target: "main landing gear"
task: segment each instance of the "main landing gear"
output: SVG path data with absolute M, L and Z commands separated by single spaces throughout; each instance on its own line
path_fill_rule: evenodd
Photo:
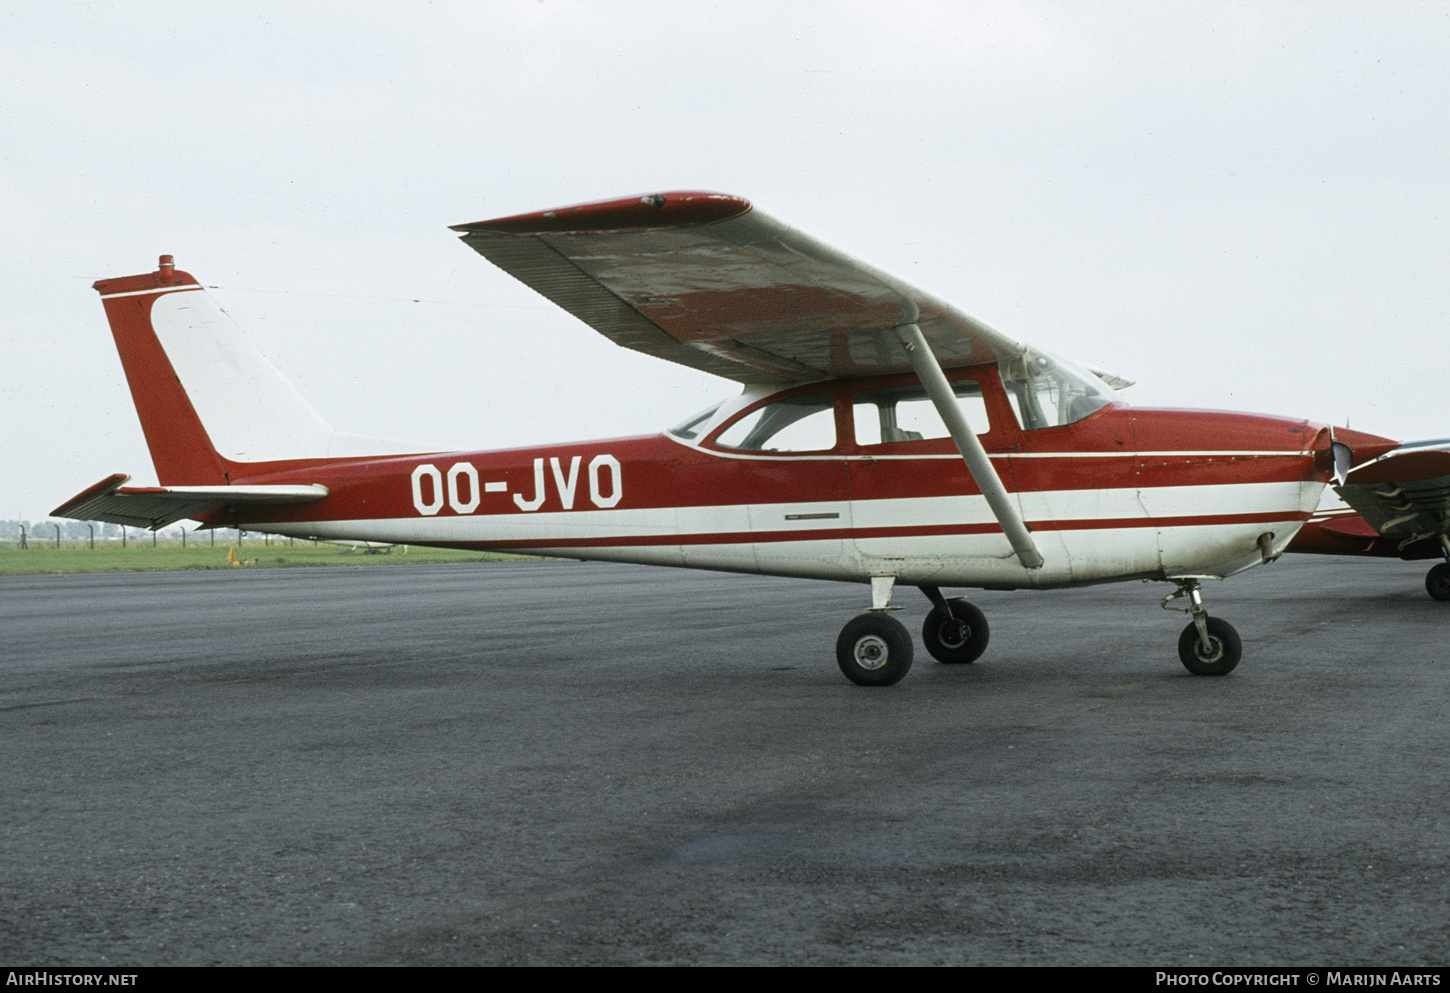
M 1195 580 L 1176 580 L 1178 589 L 1164 598 L 1162 605 L 1165 609 L 1183 611 L 1192 615 L 1192 620 L 1180 635 L 1178 646 L 1180 661 L 1194 675 L 1215 676 L 1227 674 L 1238 665 L 1242 652 L 1242 643 L 1237 631 L 1226 621 L 1209 616 L 1203 604 L 1199 583 Z M 1190 607 L 1173 606 L 1172 601 L 1185 597 L 1189 597 Z
M 1446 557 L 1446 562 L 1436 565 L 1428 571 L 1425 581 L 1427 591 L 1431 597 L 1439 601 L 1450 601 L 1450 535 L 1440 534 L 1440 541 Z
M 859 686 L 890 686 L 905 676 L 912 663 L 914 651 L 911 638 L 905 627 L 888 612 L 895 577 L 872 577 L 873 608 L 870 612 L 855 617 L 843 629 L 837 641 L 837 661 L 844 675 Z M 988 644 L 989 628 L 985 617 L 979 609 L 961 598 L 945 599 L 937 587 L 921 586 L 922 592 L 934 603 L 922 629 L 922 641 L 928 652 L 940 662 L 954 664 L 971 663 L 983 654 Z
M 1425 582 L 1427 591 L 1432 598 L 1441 601 L 1450 601 L 1450 563 L 1441 563 L 1431 568 L 1426 576 Z

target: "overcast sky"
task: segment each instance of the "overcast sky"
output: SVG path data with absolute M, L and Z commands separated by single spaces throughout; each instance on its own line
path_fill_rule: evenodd
M 1450 436 L 1450 280 L 1450 4 L 1431 3 L 637 2 L 531 0 L 449 3 L 0 3 L 0 425 L 0 518 L 36 518 L 112 471 L 156 479 L 92 281 L 152 270 L 161 252 L 195 275 L 336 428 L 480 449 L 658 431 L 739 387 L 616 347 L 504 275 L 456 240 L 447 225 L 621 195 L 678 189 L 720 189 L 935 293 L 1011 336 L 1136 378 L 1129 403 L 1263 411 L 1343 424 L 1405 440 Z

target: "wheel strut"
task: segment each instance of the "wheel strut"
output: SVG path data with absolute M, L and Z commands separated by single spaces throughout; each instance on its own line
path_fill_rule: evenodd
M 1166 610 L 1177 610 L 1191 614 L 1193 623 L 1199 634 L 1200 643 L 1204 646 L 1209 645 L 1210 637 L 1208 629 L 1209 616 L 1202 600 L 1201 586 L 1195 578 L 1186 580 L 1175 580 L 1178 589 L 1164 597 L 1161 606 Z M 1190 605 L 1186 607 L 1173 605 L 1173 601 L 1185 597 L 1189 597 Z
M 935 586 L 922 585 L 918 587 L 921 591 L 929 600 L 933 606 L 939 609 L 947 616 L 952 616 L 948 600 L 943 595 L 939 587 Z

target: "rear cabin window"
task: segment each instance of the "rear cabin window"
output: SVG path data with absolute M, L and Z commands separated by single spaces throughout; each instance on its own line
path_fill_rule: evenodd
M 900 386 L 861 391 L 853 396 L 853 416 L 856 444 L 865 446 L 949 438 L 949 432 L 933 404 L 919 383 Z M 969 427 L 980 436 L 989 433 L 990 428 L 986 405 L 980 385 L 976 380 L 966 379 L 950 382 Z
M 669 433 L 687 441 L 696 439 L 700 431 L 706 427 L 710 419 L 723 404 L 716 403 L 702 412 L 698 413 L 669 429 Z
M 747 451 L 774 452 L 806 452 L 831 450 L 836 446 L 836 436 L 833 399 L 830 394 L 822 393 L 794 397 L 773 402 L 748 413 L 724 429 L 713 441 L 718 447 Z

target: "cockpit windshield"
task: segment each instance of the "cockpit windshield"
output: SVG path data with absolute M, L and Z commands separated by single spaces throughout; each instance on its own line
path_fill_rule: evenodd
M 1115 392 L 1099 378 L 1071 361 L 1028 349 L 1023 354 L 999 362 L 1001 378 L 1012 408 L 1024 430 L 1034 430 L 1068 425 L 1078 422 L 1117 399 Z

